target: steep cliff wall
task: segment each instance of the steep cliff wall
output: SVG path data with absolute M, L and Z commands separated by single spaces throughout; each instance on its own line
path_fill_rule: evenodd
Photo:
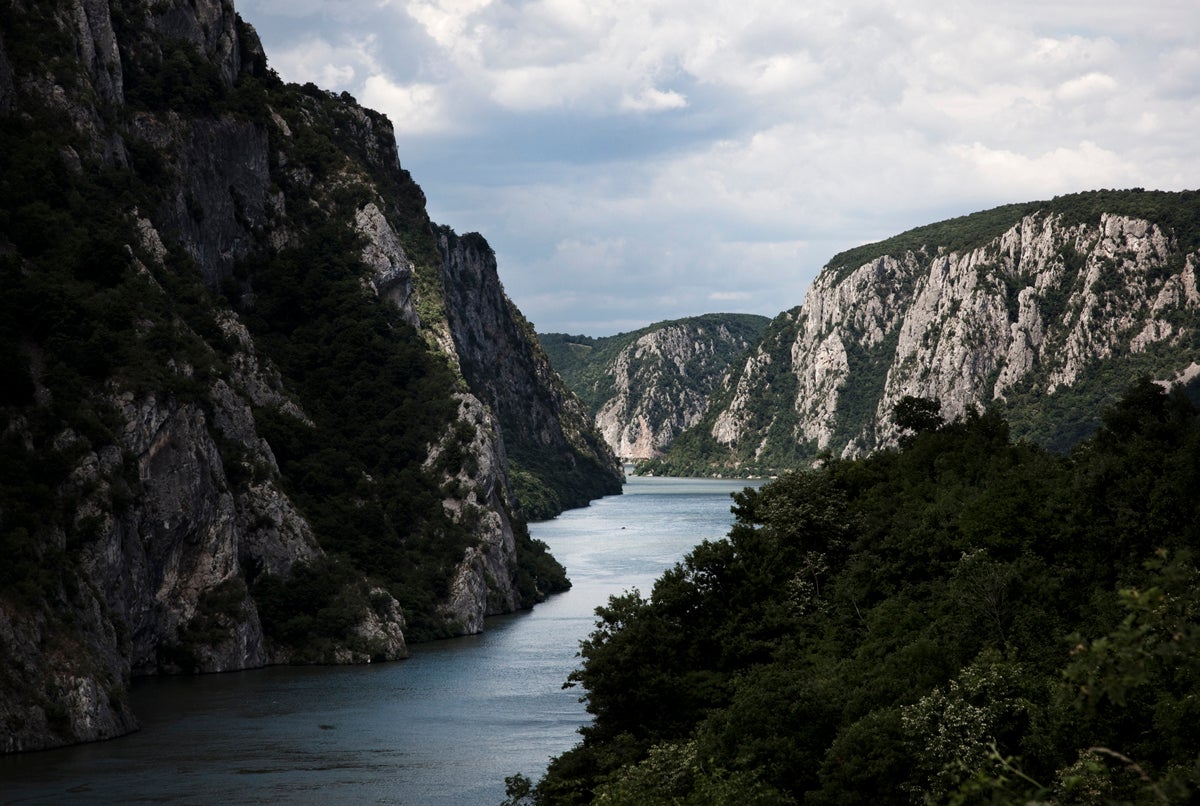
M 485 615 L 522 608 L 566 584 L 561 568 L 527 534 L 512 492 L 501 416 L 488 398 L 493 388 L 536 389 L 549 371 L 505 356 L 537 347 L 520 332 L 459 357 L 475 318 L 520 318 L 507 300 L 448 272 L 420 190 L 399 163 L 390 122 L 348 97 L 282 83 L 268 68 L 256 36 L 226 0 L 5 0 L 0 3 L 0 410 L 0 677 L 0 750 L 26 750 L 119 735 L 137 726 L 124 695 L 132 675 L 240 669 L 280 662 L 357 662 L 404 657 L 412 639 L 480 631 Z M 600 438 L 572 425 L 569 397 L 548 397 L 540 416 L 541 435 L 548 445 Z M 599 462 L 580 476 L 607 493 L 612 471 Z M 530 378 L 488 378 L 488 368 Z
M 956 418 L 977 407 L 1001 406 L 1017 433 L 1056 448 L 1065 448 L 1094 428 L 1099 411 L 1140 373 L 1165 381 L 1193 378 L 1200 355 L 1200 297 L 1197 293 L 1197 195 L 1132 191 L 1085 194 L 990 212 L 923 229 L 834 258 L 810 288 L 803 306 L 780 315 L 747 361 L 724 381 L 708 417 L 671 457 L 695 466 L 788 467 L 830 450 L 836 455 L 855 455 L 894 443 L 897 435 L 891 409 L 905 395 L 940 399 L 943 417 Z
M 598 437 L 583 405 L 553 370 L 530 325 L 505 295 L 497 273 L 494 254 L 483 237 L 473 233 L 459 237 L 443 227 L 440 238 L 448 317 L 462 371 L 472 392 L 491 407 L 500 422 L 509 459 L 513 465 L 518 494 L 532 518 L 546 517 L 563 508 L 584 505 L 589 499 L 619 492 L 624 475 L 609 446 Z

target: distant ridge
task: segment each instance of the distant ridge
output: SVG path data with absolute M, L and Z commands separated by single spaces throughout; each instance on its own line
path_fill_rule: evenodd
M 708 314 L 694 317 L 656 323 L 636 331 L 598 338 L 551 333 L 538 336 L 555 369 L 588 407 L 601 434 L 617 456 L 629 461 L 659 456 L 683 430 L 699 420 L 709 396 L 733 361 L 739 361 L 757 340 L 770 319 L 750 314 Z

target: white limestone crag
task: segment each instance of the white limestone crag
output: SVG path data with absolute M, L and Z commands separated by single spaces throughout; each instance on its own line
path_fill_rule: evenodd
M 613 380 L 614 394 L 600 409 L 595 417 L 596 425 L 616 455 L 624 460 L 636 460 L 657 457 L 685 429 L 697 423 L 706 409 L 709 390 L 703 386 L 686 383 L 690 374 L 715 357 L 715 340 L 734 338 L 727 328 L 717 326 L 714 333 L 707 333 L 704 327 L 673 324 L 646 333 L 621 350 L 606 372 Z
M 809 289 L 803 306 L 783 314 L 775 326 L 794 323 L 794 334 L 760 346 L 725 383 L 727 395 L 706 426 L 714 440 L 747 458 L 746 445 L 771 446 L 765 435 L 770 428 L 748 414 L 757 398 L 767 393 L 767 367 L 785 361 L 795 390 L 785 404 L 794 423 L 788 440 L 849 456 L 894 444 L 897 434 L 890 412 L 904 395 L 939 398 L 944 416 L 951 419 L 1020 391 L 1051 395 L 1078 382 L 1100 363 L 1154 351 L 1163 357 L 1161 375 L 1167 379 L 1196 360 L 1194 315 L 1200 308 L 1196 271 L 1200 253 L 1182 254 L 1170 234 L 1154 223 L 1122 215 L 1103 214 L 1097 224 L 1064 224 L 1059 214 L 1030 214 L 983 247 L 950 253 L 931 244 L 926 250 L 884 255 L 858 267 L 827 267 Z M 847 395 L 869 408 L 869 417 L 851 422 Z
M 489 410 L 473 394 L 459 394 L 459 416 L 438 444 L 434 446 L 426 463 L 427 467 L 436 466 L 438 458 L 456 442 L 476 460 L 445 478 L 442 487 L 455 492 L 443 500 L 443 507 L 455 522 L 469 525 L 478 541 L 466 549 L 450 583 L 450 597 L 439 608 L 440 613 L 456 634 L 476 634 L 482 631 L 484 617 L 517 611 L 522 606 L 517 584 L 516 541 L 508 510 L 510 506 L 502 442 L 495 419 Z M 461 441 L 465 434 L 469 440 L 464 446 Z

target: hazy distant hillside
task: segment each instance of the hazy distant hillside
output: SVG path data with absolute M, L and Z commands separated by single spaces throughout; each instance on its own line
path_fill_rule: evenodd
M 561 334 L 540 334 L 539 338 L 555 369 L 589 408 L 602 435 L 619 458 L 642 459 L 660 455 L 681 431 L 698 421 L 706 409 L 709 396 L 731 364 L 741 359 L 769 321 L 766 317 L 743 314 L 712 314 L 655 324 L 637 331 L 599 338 Z
M 822 452 L 854 456 L 895 442 L 892 406 L 906 394 L 940 399 L 943 413 L 953 419 L 974 407 L 1000 406 L 1016 433 L 1057 449 L 1069 447 L 1096 427 L 1100 411 L 1137 375 L 1191 381 L 1200 370 L 1200 291 L 1197 286 L 1200 240 L 1200 191 L 1173 193 L 1133 190 L 1090 192 L 998 208 L 920 228 L 834 256 L 811 287 L 802 306 L 784 312 L 771 323 L 761 342 L 715 393 L 704 419 L 675 442 L 659 470 L 680 473 L 757 472 L 801 465 Z

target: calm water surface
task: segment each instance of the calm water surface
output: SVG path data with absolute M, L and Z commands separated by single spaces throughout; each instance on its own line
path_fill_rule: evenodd
M 0 759 L 0 803 L 304 803 L 497 804 L 504 798 L 504 777 L 519 771 L 536 780 L 551 759 L 577 743 L 576 731 L 588 718 L 574 689 L 562 690 L 562 683 L 576 665 L 578 644 L 594 627 L 594 608 L 633 586 L 648 595 L 655 578 L 701 540 L 723 538 L 732 522 L 729 495 L 747 482 L 631 478 L 622 496 L 609 497 L 530 528 L 567 568 L 574 587 L 524 614 L 488 619 L 483 635 L 414 646 L 410 660 L 362 667 L 274 668 L 240 673 L 142 681 L 133 688 L 132 703 L 144 726 L 141 732 L 113 741 Z

